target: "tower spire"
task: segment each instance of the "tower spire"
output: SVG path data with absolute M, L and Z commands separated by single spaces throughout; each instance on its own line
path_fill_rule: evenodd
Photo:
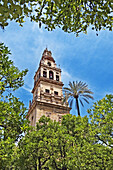
M 52 52 L 47 49 L 47 46 L 42 55 L 42 59 L 40 60 L 42 60 L 46 59 L 54 62 L 55 64 L 55 61 L 53 57 L 52 56 Z

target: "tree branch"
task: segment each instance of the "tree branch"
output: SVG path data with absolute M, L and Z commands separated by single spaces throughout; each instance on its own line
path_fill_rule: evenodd
M 96 137 L 105 144 L 107 145 L 105 146 L 108 146 L 112 148 L 113 148 L 113 146 L 108 144 L 108 143 L 103 140 L 97 135 L 94 136 Z

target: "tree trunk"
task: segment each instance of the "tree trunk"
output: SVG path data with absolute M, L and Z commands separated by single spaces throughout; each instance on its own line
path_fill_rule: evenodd
M 41 161 L 39 156 L 38 161 L 39 165 L 38 166 L 39 170 L 43 169 L 41 167 Z
M 63 167 L 62 170 L 67 170 L 67 168 L 65 167 Z
M 80 116 L 80 112 L 79 108 L 78 97 L 76 99 L 76 104 L 79 117 Z

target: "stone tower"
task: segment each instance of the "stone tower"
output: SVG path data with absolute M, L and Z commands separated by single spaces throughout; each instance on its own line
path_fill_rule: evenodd
M 44 115 L 51 118 L 53 120 L 59 121 L 60 122 L 63 115 L 68 114 L 69 114 L 71 107 L 70 109 L 68 105 L 62 103 L 63 96 L 62 91 L 63 84 L 61 81 L 61 69 L 57 67 L 54 58 L 52 57 L 52 53 L 46 48 L 43 53 L 42 57 L 40 61 L 39 67 L 35 74 L 34 79 L 34 86 L 32 90 L 33 96 L 33 100 L 29 102 L 29 108 L 28 112 L 27 117 L 29 120 L 31 125 L 34 126 L 35 126 L 37 121 L 41 118 L 40 117 Z

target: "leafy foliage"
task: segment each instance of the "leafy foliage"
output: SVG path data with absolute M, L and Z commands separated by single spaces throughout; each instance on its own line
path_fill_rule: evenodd
M 13 148 L 15 147 L 14 140 L 9 137 L 9 138 L 6 139 L 8 140 L 0 140 L 0 168 L 1 170 L 5 170 L 9 169 L 9 166 L 11 170 L 12 164 L 11 165 L 12 157 L 14 151 Z
M 17 98 L 12 95 L 10 95 L 6 97 L 5 100 L 1 100 L 0 103 L 0 140 L 4 140 L 8 139 L 8 137 L 12 138 L 14 141 L 21 137 L 22 133 L 25 132 L 25 131 L 27 127 L 26 112 L 26 108 L 24 106 L 23 102 L 20 102 L 18 98 Z
M 24 76 L 26 75 L 28 70 L 27 69 L 21 72 L 20 72 L 18 68 L 14 66 L 13 61 L 12 62 L 9 58 L 10 53 L 11 54 L 9 49 L 8 51 L 8 47 L 7 47 L 2 43 L 0 43 L 0 95 L 7 90 L 8 91 L 9 89 L 14 91 L 15 90 L 22 86 L 23 86 L 24 82 L 23 77 Z
M 96 103 L 95 102 L 93 108 L 88 111 L 90 115 L 91 121 L 93 127 L 95 132 L 96 142 L 101 142 L 102 144 L 111 148 L 113 148 L 113 95 L 106 95 L 106 97 L 105 97 L 101 100 Z
M 73 83 L 69 82 L 69 88 L 66 87 L 64 88 L 65 94 L 63 101 L 63 102 L 67 102 L 68 101 L 70 105 L 71 108 L 73 105 L 74 100 L 75 102 L 78 113 L 78 115 L 80 115 L 79 104 L 79 100 L 81 104 L 83 107 L 84 105 L 82 101 L 84 101 L 88 103 L 89 104 L 88 98 L 89 99 L 93 99 L 93 95 L 92 97 L 93 92 L 89 89 L 88 90 L 88 86 L 87 84 L 80 81 L 78 82 L 79 81 L 74 82 L 73 80 Z
M 107 95 L 106 97 L 94 104 L 93 108 L 88 111 L 90 115 L 90 122 L 87 116 L 83 117 L 77 116 L 79 117 L 73 116 L 70 114 L 64 116 L 61 123 L 55 122 L 44 116 L 38 121 L 36 128 L 29 131 L 27 131 L 26 135 L 20 140 L 17 146 L 14 146 L 14 143 L 8 145 L 8 142 L 12 143 L 9 138 L 1 143 L 0 144 L 1 148 L 0 153 L 2 156 L 2 161 L 0 161 L 0 164 L 3 168 L 10 169 L 34 170 L 38 169 L 41 170 L 64 170 L 87 169 L 91 170 L 100 169 L 113 169 L 113 125 L 112 119 L 113 113 L 113 95 Z M 102 118 L 104 114 L 104 119 Z
M 78 1 L 72 0 L 42 0 L 37 1 L 35 0 L 22 0 L 20 1 L 16 0 L 12 1 L 2 0 L 0 2 L 0 24 L 2 28 L 3 28 L 7 26 L 9 22 L 9 20 L 14 20 L 22 25 L 25 19 L 25 17 L 30 17 L 31 21 L 35 21 L 39 23 L 40 28 L 42 24 L 44 24 L 46 29 L 51 30 L 56 29 L 54 28 L 59 27 L 66 32 L 73 32 L 77 35 L 81 32 L 87 33 L 87 30 L 89 26 L 91 26 L 93 30 L 99 31 L 103 29 L 108 29 L 112 32 L 113 22 L 113 18 L 112 14 L 113 10 L 113 4 L 112 0 L 97 0 L 76 0 Z
M 12 160 L 15 149 L 15 142 L 19 142 L 17 141 L 24 135 L 23 133 L 30 129 L 29 128 L 28 122 L 26 119 L 26 109 L 22 101 L 21 103 L 18 98 L 13 96 L 13 94 L 8 92 L 11 92 L 11 90 L 15 90 L 22 86 L 24 83 L 23 77 L 26 75 L 27 71 L 27 69 L 24 71 L 20 72 L 18 68 L 14 66 L 13 62 L 10 60 L 8 55 L 11 54 L 7 47 L 4 44 L 0 43 L 0 169 L 12 169 Z
M 20 140 L 26 131 L 29 130 L 28 120 L 26 120 L 26 108 L 25 108 L 23 103 L 19 101 L 20 100 L 12 95 L 10 95 L 6 97 L 5 100 L 1 100 L 0 103 L 0 167 L 1 167 L 0 169 L 9 169 L 9 167 L 12 168 L 12 160 L 14 152 L 15 144 L 16 141 L 17 143 L 19 139 Z
M 22 169 L 22 170 L 26 169 L 31 170 L 29 169 L 50 170 L 54 169 L 57 170 L 64 170 L 87 169 L 113 169 L 113 128 L 113 124 L 112 120 L 113 114 L 113 95 L 107 95 L 106 97 L 94 104 L 93 108 L 88 111 L 90 115 L 90 122 L 87 116 L 83 117 L 78 116 L 78 117 L 70 115 L 65 115 L 62 120 L 61 124 L 54 122 L 48 118 L 43 116 L 37 124 L 36 128 L 25 135 L 20 141 L 16 149 L 15 155 L 13 159 L 13 167 L 16 167 L 16 169 Z M 105 119 L 101 116 L 104 115 Z M 99 137 L 98 139 L 97 134 Z

